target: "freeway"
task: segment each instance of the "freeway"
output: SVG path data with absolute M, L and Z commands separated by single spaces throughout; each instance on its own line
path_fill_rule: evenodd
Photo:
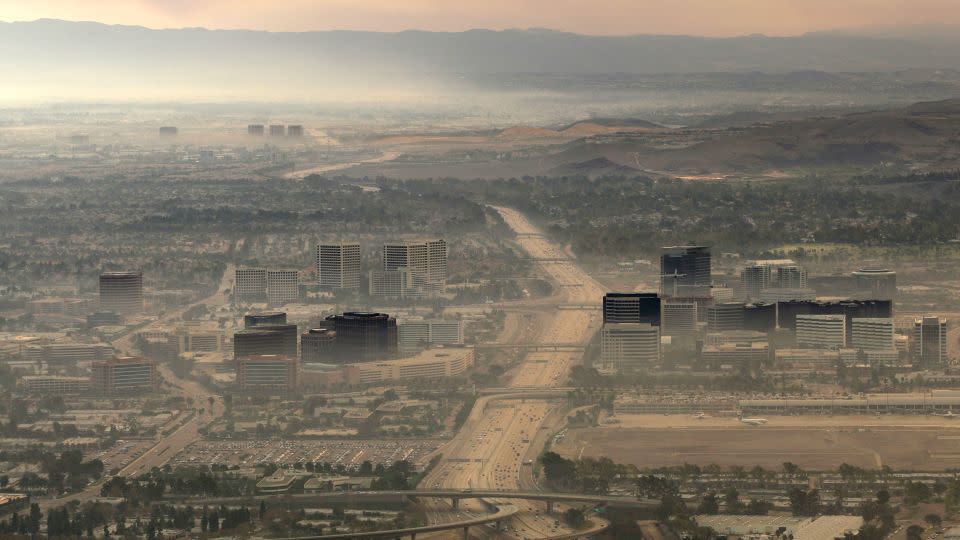
M 216 506 L 221 505 L 257 505 L 261 501 L 271 501 L 275 503 L 294 506 L 315 504 L 358 503 L 398 503 L 414 497 L 442 498 L 451 501 L 457 501 L 469 499 L 503 499 L 513 502 L 520 500 L 556 503 L 581 503 L 620 508 L 654 508 L 659 504 L 659 500 L 607 495 L 534 491 L 504 490 L 462 490 L 440 489 L 419 489 L 415 491 L 407 490 L 358 491 L 311 493 L 306 494 L 256 495 L 225 497 L 208 497 L 192 499 L 171 496 L 166 499 L 184 504 Z
M 539 449 L 534 443 L 541 444 L 548 427 L 545 423 L 564 405 L 560 395 L 537 395 L 528 389 L 556 389 L 562 387 L 571 366 L 583 358 L 581 349 L 535 350 L 529 351 L 514 371 L 509 387 L 517 389 L 515 394 L 484 396 L 478 399 L 468 419 L 455 437 L 443 450 L 443 459 L 420 484 L 423 490 L 524 491 L 537 488 L 528 470 Z M 589 306 L 599 305 L 604 289 L 572 260 L 563 248 L 548 241 L 538 229 L 516 210 L 497 207 L 497 211 L 516 234 L 517 243 L 556 286 L 559 298 L 551 299 L 553 309 L 541 318 L 536 341 L 542 344 L 586 344 L 599 326 L 599 314 Z M 549 515 L 540 499 L 525 499 L 516 503 L 519 511 L 513 518 L 509 535 L 518 538 L 561 538 L 572 534 L 583 535 L 600 530 L 607 525 L 598 518 L 592 531 L 573 531 L 559 524 L 554 516 Z M 585 309 L 555 309 L 560 304 L 580 306 Z M 487 501 L 496 504 L 503 499 L 492 497 Z

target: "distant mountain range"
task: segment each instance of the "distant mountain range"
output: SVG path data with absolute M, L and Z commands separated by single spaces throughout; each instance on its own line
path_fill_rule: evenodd
M 462 85 L 458 78 L 496 74 L 562 74 L 759 72 L 780 73 L 796 71 L 869 72 L 914 69 L 960 69 L 959 40 L 942 31 L 925 40 L 922 32 L 885 38 L 882 34 L 817 33 L 794 37 L 749 36 L 730 38 L 643 35 L 619 37 L 588 36 L 548 30 L 474 30 L 454 33 L 411 31 L 392 33 L 337 31 L 286 33 L 241 30 L 161 29 L 54 20 L 0 23 L 0 69 L 7 84 L 19 85 L 21 91 L 64 92 L 100 87 L 107 96 L 130 89 L 147 98 L 165 88 L 180 88 L 203 95 L 226 97 L 281 91 L 294 96 L 308 86 L 355 88 L 359 84 L 395 84 L 415 92 L 420 83 Z

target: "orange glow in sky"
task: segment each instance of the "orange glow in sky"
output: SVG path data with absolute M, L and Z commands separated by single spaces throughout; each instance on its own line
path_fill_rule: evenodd
M 906 24 L 960 24 L 960 2 L 956 0 L 0 0 L 0 21 L 32 20 L 39 18 L 98 21 L 107 23 L 140 25 L 154 28 L 200 26 L 211 28 L 239 28 L 281 31 L 344 29 L 387 31 L 415 30 L 458 31 L 474 28 L 498 29 L 539 27 L 598 35 L 647 34 L 685 34 L 711 36 L 725 36 L 761 33 L 772 35 L 794 35 L 816 30 Z

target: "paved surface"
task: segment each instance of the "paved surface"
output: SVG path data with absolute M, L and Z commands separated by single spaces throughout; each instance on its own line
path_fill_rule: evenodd
M 528 353 L 514 372 L 510 387 L 516 388 L 519 395 L 485 396 L 478 400 L 469 418 L 455 438 L 442 451 L 445 457 L 420 485 L 422 489 L 459 489 L 511 491 L 537 489 L 528 470 L 542 444 L 546 421 L 562 404 L 561 400 L 538 396 L 524 390 L 558 388 L 565 384 L 569 368 L 582 358 L 582 351 L 537 351 Z M 513 209 L 497 208 L 505 221 L 517 234 L 517 242 L 556 286 L 559 296 L 546 305 L 553 305 L 541 319 L 534 341 L 541 343 L 569 343 L 586 344 L 601 322 L 595 307 L 601 302 L 604 289 L 571 260 L 561 247 L 551 243 L 521 214 Z M 561 524 L 556 515 L 548 515 L 544 503 L 530 501 L 516 501 L 518 512 L 512 519 L 507 535 L 517 538 L 558 538 L 570 535 L 588 535 L 591 531 L 572 531 Z M 428 518 L 443 519 L 442 502 L 431 507 Z M 584 306 L 588 309 L 555 309 L 558 304 Z M 605 527 L 607 523 L 597 520 L 593 532 Z M 483 530 L 470 533 L 483 537 L 490 535 Z M 498 504 L 502 499 L 492 498 L 491 502 Z M 519 401 L 510 397 L 528 398 Z

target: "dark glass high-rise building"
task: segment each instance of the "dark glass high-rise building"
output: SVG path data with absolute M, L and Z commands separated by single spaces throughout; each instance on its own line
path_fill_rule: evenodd
M 603 323 L 644 323 L 659 326 L 661 314 L 661 302 L 659 296 L 655 293 L 607 293 L 603 299 Z
M 336 335 L 336 345 L 335 349 L 336 363 L 352 363 L 384 359 L 393 357 L 397 354 L 398 346 L 398 339 L 396 319 L 386 314 L 369 312 L 346 312 L 341 315 L 332 315 L 326 318 Z
M 696 296 L 704 292 L 708 294 L 711 281 L 711 252 L 708 246 L 672 246 L 662 248 L 661 261 L 661 295 L 666 296 Z

